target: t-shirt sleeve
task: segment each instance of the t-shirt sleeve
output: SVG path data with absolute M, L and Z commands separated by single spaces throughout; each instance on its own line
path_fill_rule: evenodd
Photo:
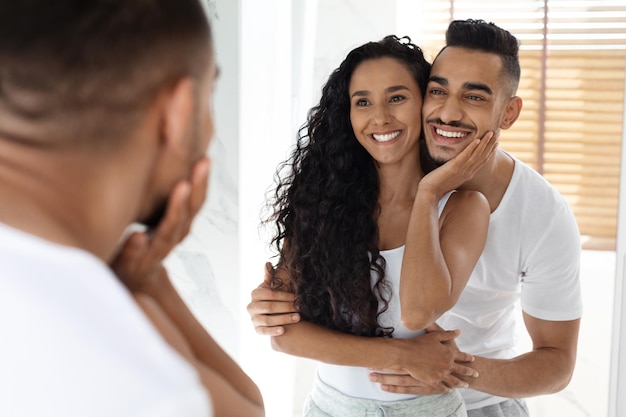
M 575 218 L 568 205 L 563 201 L 559 209 L 547 214 L 535 242 L 531 242 L 532 246 L 523 267 L 521 304 L 523 311 L 532 316 L 542 320 L 561 321 L 574 320 L 580 318 L 582 314 L 582 304 L 580 276 L 581 239 Z

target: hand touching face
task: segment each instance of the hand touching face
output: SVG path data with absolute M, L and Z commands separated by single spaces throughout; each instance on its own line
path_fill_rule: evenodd
M 209 161 L 206 157 L 195 163 L 190 181 L 180 181 L 173 189 L 161 222 L 149 232 L 134 232 L 126 239 L 114 260 L 111 263 L 111 267 L 124 284 L 133 292 L 150 293 L 158 289 L 158 281 L 164 278 L 163 273 L 164 269 L 162 262 L 172 249 L 186 237 L 190 230 L 193 220 L 205 201 L 209 176 Z

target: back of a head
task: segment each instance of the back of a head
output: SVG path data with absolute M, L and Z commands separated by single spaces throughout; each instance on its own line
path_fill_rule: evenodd
M 493 23 L 480 20 L 469 19 L 467 20 L 456 20 L 450 23 L 446 33 L 446 47 L 456 47 L 496 54 L 500 56 L 502 60 L 504 73 L 510 80 L 513 91 L 510 93 L 514 94 L 520 79 L 519 48 L 519 40 L 508 31 L 499 27 Z
M 0 111 L 3 115 L 0 125 L 0 137 L 12 137 L 44 146 L 108 146 L 131 129 L 142 111 L 162 86 L 186 76 L 200 78 L 208 63 L 211 38 L 209 23 L 199 0 L 0 0 Z

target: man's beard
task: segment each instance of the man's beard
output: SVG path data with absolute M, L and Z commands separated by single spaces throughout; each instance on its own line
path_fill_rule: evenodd
M 167 209 L 167 199 L 158 204 L 147 217 L 143 218 L 138 222 L 144 225 L 149 229 L 147 230 L 152 230 L 156 228 L 160 224 L 164 217 Z
M 424 174 L 427 174 L 437 168 L 445 164 L 447 161 L 440 158 L 436 158 L 431 155 L 426 144 L 425 139 L 422 138 L 420 141 L 420 161 Z
M 436 157 L 431 154 L 428 149 L 425 138 L 423 133 L 420 139 L 420 161 L 422 165 L 422 171 L 426 174 L 443 165 L 451 158 L 445 159 Z M 429 124 L 433 124 L 432 123 L 440 125 L 466 129 L 471 131 L 475 131 L 474 127 L 470 125 L 459 122 L 449 122 L 447 123 L 438 118 L 432 118 L 425 121 Z
M 148 230 L 153 230 L 160 224 L 164 217 L 168 206 L 169 194 L 168 196 L 159 201 L 154 207 L 152 211 L 145 217 L 137 221 L 148 228 Z M 199 114 L 196 106 L 189 128 L 189 132 L 191 144 L 190 155 L 200 155 L 200 131 Z M 188 171 L 187 176 L 191 175 Z M 189 170 L 191 170 L 191 161 Z

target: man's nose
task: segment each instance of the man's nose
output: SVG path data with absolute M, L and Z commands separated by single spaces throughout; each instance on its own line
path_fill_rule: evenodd
M 448 97 L 442 105 L 439 117 L 444 122 L 448 123 L 461 120 L 463 116 L 463 112 L 461 104 L 457 98 L 453 97 Z

